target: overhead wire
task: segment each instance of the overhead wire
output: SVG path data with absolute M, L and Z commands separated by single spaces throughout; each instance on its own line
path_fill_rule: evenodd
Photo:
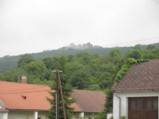
M 0 93 L 0 95 L 4 95 L 15 94 L 19 94 L 28 93 L 39 92 L 48 91 L 48 92 L 52 90 L 46 89 L 36 89 L 38 90 L 33 90 L 27 91 L 29 90 L 24 91 L 20 91 L 19 93 L 19 91 L 13 92 L 8 92 L 4 93 L 6 92 Z
M 148 38 L 147 38 L 135 40 L 123 42 L 113 43 L 115 44 L 109 44 L 104 47 L 109 47 L 109 46 L 113 47 L 120 46 L 122 44 L 123 47 L 123 44 L 130 43 L 134 43 L 141 44 L 136 42 L 139 42 L 137 41 L 144 42 L 145 45 L 147 43 L 144 41 L 151 41 L 152 43 L 151 44 L 159 42 L 159 36 L 154 37 Z M 154 39 L 154 40 L 153 41 L 153 39 Z M 126 45 L 125 44 L 125 46 L 126 46 Z
M 152 2 L 159 5 L 159 0 L 149 0 Z

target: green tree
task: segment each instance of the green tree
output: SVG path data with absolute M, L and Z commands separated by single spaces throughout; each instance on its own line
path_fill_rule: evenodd
M 111 88 L 112 85 L 114 81 L 113 82 L 113 77 L 111 73 L 107 72 L 103 73 L 102 73 L 100 77 L 101 78 L 99 82 L 99 85 L 101 89 Z
M 159 57 L 159 48 L 157 48 L 157 47 L 153 45 L 149 45 L 145 48 L 147 49 L 142 50 L 142 59 L 158 59 Z
M 147 45 L 146 49 L 149 50 L 153 50 L 157 48 L 153 45 Z
M 128 51 L 126 54 L 126 58 L 132 58 L 137 59 L 141 59 L 141 55 L 142 56 L 140 51 L 138 50 L 130 50 L 132 51 Z
M 66 65 L 67 69 L 66 72 L 67 70 L 67 74 L 70 80 L 72 86 L 79 89 L 87 89 L 85 88 L 89 87 L 90 79 L 90 74 L 89 70 L 87 66 L 79 63 L 79 62 L 76 61 L 76 62 L 71 63 L 71 62 Z
M 111 50 L 108 56 L 110 57 L 110 62 L 114 64 L 116 66 L 116 70 L 119 70 L 121 67 L 123 63 L 123 57 L 119 49 L 115 48 Z
M 81 70 L 79 71 L 73 75 L 73 76 L 71 80 L 71 82 L 72 86 L 77 88 L 78 89 L 84 89 L 88 88 L 90 81 L 89 82 L 90 76 L 86 73 L 88 72 L 82 71 Z
M 74 101 L 70 99 L 72 91 L 72 88 L 68 79 L 68 76 L 66 75 L 66 71 L 65 69 L 67 68 L 65 68 L 67 60 L 65 56 L 62 56 L 54 58 L 55 63 L 56 61 L 56 67 L 54 68 L 59 69 L 63 71 L 61 74 L 61 83 L 63 92 L 64 100 L 66 111 L 67 118 L 70 119 L 71 117 L 71 113 L 72 115 L 73 110 L 74 109 L 70 108 L 70 106 L 73 102 Z M 49 112 L 49 119 L 55 119 L 56 115 L 55 108 L 55 100 L 50 100 L 50 102 L 52 105 L 52 107 Z M 59 110 L 60 108 L 59 113 L 59 115 L 63 115 L 62 106 L 62 102 L 60 99 Z M 55 90 L 56 84 L 55 84 L 52 89 Z M 61 116 L 60 119 L 62 119 L 65 117 Z M 55 96 L 54 94 L 53 96 Z
M 105 101 L 106 99 L 105 103 L 104 110 L 100 115 L 100 119 L 107 119 L 107 115 L 108 113 L 112 113 L 113 105 L 113 91 L 111 89 L 107 89 L 105 93 L 106 95 Z
M 41 78 L 42 74 L 46 71 L 46 68 L 43 62 L 41 61 L 33 61 L 31 62 L 23 68 L 26 69 L 27 73 L 28 71 L 28 74 L 37 76 L 37 77 Z
M 133 49 L 135 50 L 139 50 L 140 51 L 141 50 L 141 46 L 142 45 L 138 44 L 136 45 L 135 45 Z
M 51 57 L 47 57 L 41 60 L 44 62 L 44 63 L 47 69 L 49 69 L 53 70 L 54 68 L 54 59 Z
M 18 67 L 16 68 L 15 68 L 9 71 L 2 73 L 0 73 L 0 80 L 10 81 L 13 82 L 17 82 L 18 81 L 18 77 L 22 75 L 26 75 L 27 77 L 28 73 L 23 69 Z
M 87 65 L 91 63 L 93 57 L 92 56 L 92 55 L 87 52 L 81 52 L 76 55 L 76 56 L 80 62 L 81 63 L 85 65 Z
M 18 61 L 18 67 L 22 67 L 28 64 L 33 61 L 35 61 L 35 60 L 32 56 L 31 54 L 23 54 L 25 55 L 21 55 Z
M 150 50 L 145 50 L 144 52 L 143 50 L 142 59 L 154 59 L 158 58 L 157 54 L 156 53 L 152 53 L 154 52 Z

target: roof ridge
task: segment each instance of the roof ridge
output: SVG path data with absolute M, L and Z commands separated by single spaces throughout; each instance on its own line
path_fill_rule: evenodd
M 50 87 L 46 85 L 35 84 L 23 83 L 16 82 L 4 81 L 0 81 L 1 84 L 1 82 L 8 83 L 9 83 L 21 85 L 28 85 L 37 86 L 46 87 Z
M 78 89 L 80 90 L 76 89 L 73 89 L 73 91 L 81 91 L 90 92 L 103 93 L 105 92 L 102 91 L 90 90 L 84 90 Z

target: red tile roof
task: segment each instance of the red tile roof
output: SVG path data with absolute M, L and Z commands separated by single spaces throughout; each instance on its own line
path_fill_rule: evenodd
M 4 108 L 2 109 L 0 109 L 0 112 L 9 112 Z
M 7 112 L 6 108 L 5 108 L 3 103 L 0 101 L 0 112 Z
M 105 94 L 102 92 L 94 91 L 78 90 L 73 90 L 72 96 L 75 100 L 78 105 L 79 105 L 83 112 L 102 112 L 104 110 L 105 98 Z
M 52 107 L 47 99 L 48 98 L 52 98 L 50 94 L 50 92 L 54 92 L 47 86 L 37 85 L 33 84 L 19 83 L 12 82 L 0 81 L 0 100 L 4 105 L 6 109 L 13 110 L 41 110 L 46 111 L 50 109 Z M 103 110 L 104 102 L 105 97 L 103 93 L 99 92 L 88 91 L 80 90 L 74 90 L 72 95 L 77 101 L 69 106 L 75 109 L 73 110 L 76 112 L 86 111 L 84 112 L 99 112 Z
M 33 110 L 49 110 L 50 108 L 50 104 L 47 100 L 47 98 L 51 98 L 51 95 L 48 93 L 51 92 L 51 89 L 47 86 L 36 85 L 20 83 L 16 83 L 10 82 L 0 81 L 0 99 L 4 104 L 7 109 L 16 109 Z
M 69 107 L 74 109 L 74 112 L 82 112 L 82 111 L 79 105 L 76 104 L 78 103 L 73 103 L 70 105 L 71 106 Z
M 0 81 L 0 100 L 4 103 L 5 107 L 6 108 L 10 110 L 42 110 L 46 111 L 50 109 L 52 107 L 47 99 L 50 98 L 51 100 L 52 96 L 50 94 L 50 92 L 54 93 L 53 92 L 50 88 L 51 87 L 46 86 L 31 84 L 22 83 L 18 83 L 10 82 Z M 81 111 L 77 104 L 75 103 L 73 103 L 70 107 L 74 108 L 74 111 L 77 112 Z
M 118 82 L 115 83 L 112 89 L 115 91 L 121 92 L 126 91 L 137 91 L 154 90 L 158 90 L 159 88 L 159 60 L 151 60 L 143 63 L 137 64 L 136 64 L 131 67 L 128 72 L 123 78 L 123 79 Z

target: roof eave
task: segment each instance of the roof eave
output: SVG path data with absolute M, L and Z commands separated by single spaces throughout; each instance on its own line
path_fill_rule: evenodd
M 113 90 L 113 92 L 118 93 L 124 93 L 137 92 L 159 92 L 159 89 L 132 89 L 128 90 Z

